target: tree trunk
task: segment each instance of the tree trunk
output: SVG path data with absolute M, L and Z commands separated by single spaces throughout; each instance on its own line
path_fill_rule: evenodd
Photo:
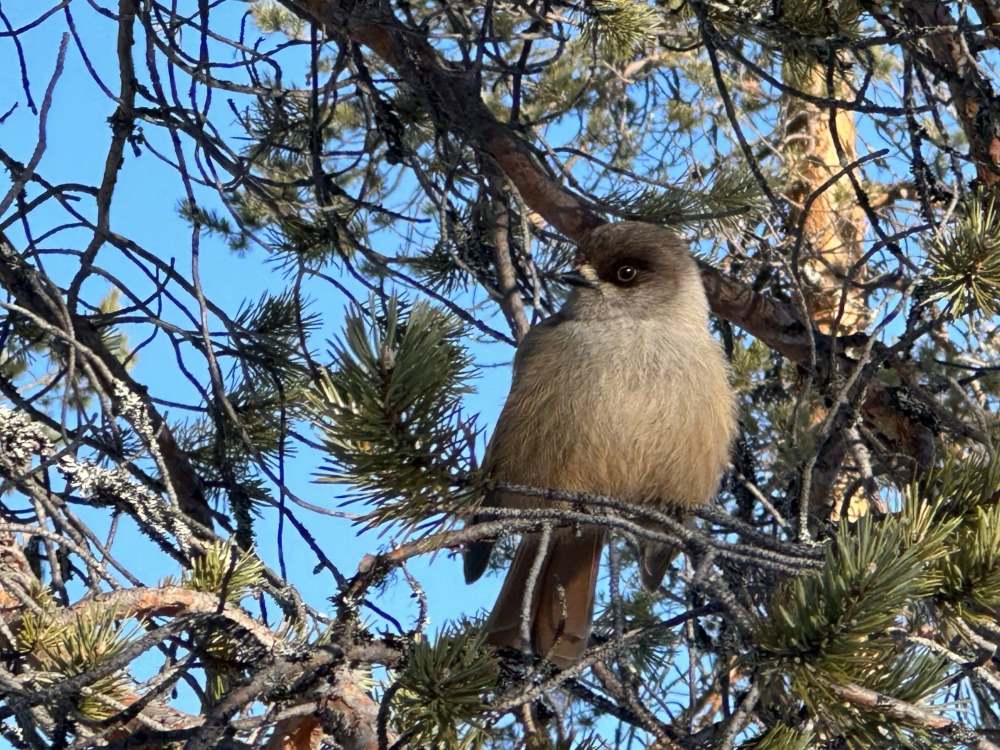
M 863 290 L 844 281 L 860 281 L 865 269 L 854 267 L 863 256 L 862 242 L 866 227 L 865 213 L 858 203 L 849 175 L 845 173 L 829 185 L 831 179 L 857 158 L 855 123 L 852 111 L 836 110 L 832 119 L 830 110 L 794 96 L 785 95 L 786 124 L 783 150 L 788 177 L 785 194 L 794 207 L 790 219 L 802 228 L 803 238 L 801 258 L 791 260 L 798 263 L 800 283 L 811 318 L 821 332 L 833 335 L 852 334 L 864 329 L 870 316 Z M 851 95 L 846 80 L 838 74 L 833 92 L 829 92 L 827 69 L 823 65 L 809 64 L 805 73 L 786 61 L 785 79 L 792 85 L 818 97 L 843 98 Z

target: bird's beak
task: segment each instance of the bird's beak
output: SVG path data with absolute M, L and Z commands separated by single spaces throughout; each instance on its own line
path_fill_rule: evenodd
M 598 288 L 598 279 L 596 271 L 588 264 L 584 263 L 577 266 L 575 270 L 561 274 L 558 278 L 563 282 L 573 286 L 588 288 Z

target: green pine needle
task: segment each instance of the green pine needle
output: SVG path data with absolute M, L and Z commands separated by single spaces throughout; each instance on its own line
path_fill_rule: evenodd
M 1000 313 L 1000 214 L 996 195 L 979 191 L 967 200 L 955 222 L 946 233 L 931 246 L 928 258 L 931 266 L 928 301 L 943 301 L 949 314 L 959 316 L 977 313 L 987 317 Z
M 58 635 L 54 642 L 38 655 L 43 665 L 50 671 L 67 678 L 85 674 L 99 667 L 122 652 L 133 639 L 137 626 L 128 626 L 118 621 L 119 615 L 114 609 L 95 605 L 87 607 L 66 624 L 53 625 Z M 119 670 L 91 682 L 75 699 L 75 705 L 81 716 L 90 721 L 101 721 L 118 713 L 118 708 L 101 697 L 120 703 L 132 692 L 132 682 L 125 670 Z M 56 683 L 53 678 L 42 681 Z
M 398 690 L 393 701 L 396 724 L 410 735 L 410 746 L 440 748 L 444 750 L 464 750 L 483 746 L 489 735 L 476 721 L 486 710 L 482 696 L 495 687 L 498 674 L 497 664 L 483 643 L 481 632 L 475 628 L 455 625 L 444 629 L 433 644 L 423 640 L 414 648 L 398 681 Z
M 183 200 L 178 206 L 178 212 L 181 218 L 192 224 L 196 223 L 200 225 L 202 231 L 215 235 L 225 240 L 231 249 L 237 251 L 247 250 L 248 238 L 241 228 L 235 228 L 228 218 L 217 211 L 200 206 L 188 200 Z
M 781 21 L 787 26 L 803 36 L 824 37 L 837 35 L 844 36 L 856 32 L 856 25 L 861 13 L 861 4 L 854 0 L 784 0 L 780 7 L 781 11 Z
M 952 553 L 942 560 L 939 568 L 944 580 L 938 598 L 957 616 L 993 623 L 1000 604 L 1000 503 L 990 508 L 977 508 L 973 516 L 959 531 L 955 538 Z
M 304 23 L 301 19 L 279 3 L 272 0 L 259 0 L 251 4 L 251 11 L 255 22 L 259 29 L 267 33 L 282 33 L 292 38 L 298 37 L 302 32 Z
M 741 750 L 810 750 L 813 746 L 813 732 L 800 732 L 784 724 L 775 724 L 766 733 L 741 746 Z
M 1000 455 L 992 456 L 975 456 L 962 460 L 951 458 L 930 472 L 919 482 L 908 487 L 906 491 L 906 507 L 914 507 L 922 503 L 934 508 L 936 515 L 954 517 L 972 517 L 978 509 L 992 506 L 1000 502 Z
M 127 367 L 130 371 L 139 360 L 130 351 L 128 336 L 113 326 L 102 326 L 100 333 L 102 340 L 109 351 L 121 362 L 127 362 Z M 110 316 L 121 308 L 120 301 L 120 291 L 116 288 L 112 288 L 104 298 L 98 303 L 98 309 L 102 314 Z
M 482 231 L 478 231 L 469 216 L 459 216 L 454 223 L 454 229 L 449 238 L 440 240 L 427 252 L 407 258 L 407 264 L 416 270 L 432 289 L 451 296 L 459 291 L 464 291 L 479 278 L 495 285 L 495 273 L 493 269 L 493 248 Z
M 656 9 L 639 0 L 592 0 L 587 5 L 587 18 L 583 26 L 582 36 L 586 42 L 596 45 L 602 55 L 611 62 L 629 57 L 639 51 L 649 41 L 655 39 L 661 28 L 660 18 Z
M 659 599 L 657 594 L 649 592 L 640 587 L 622 592 L 620 606 L 626 632 L 641 628 L 646 631 L 638 641 L 634 641 L 628 651 L 628 658 L 639 674 L 653 674 L 669 668 L 674 653 L 677 636 L 673 630 L 656 627 L 662 620 L 662 616 L 655 610 Z M 616 612 L 609 601 L 604 601 L 595 618 L 594 630 L 598 633 L 613 633 Z
M 38 609 L 25 609 L 15 633 L 15 644 L 17 651 L 24 653 L 45 652 L 55 649 L 62 634 L 61 629 L 55 625 L 56 603 L 49 589 L 45 587 L 36 579 L 32 579 L 28 593 L 34 603 L 38 605 Z
M 813 713 L 835 719 L 839 710 L 827 687 L 832 684 L 878 685 L 886 694 L 897 694 L 913 676 L 913 672 L 893 672 L 902 654 L 886 630 L 904 616 L 909 606 L 934 592 L 939 579 L 932 565 L 949 551 L 944 539 L 955 530 L 955 522 L 930 524 L 931 514 L 915 506 L 877 524 L 868 515 L 852 530 L 843 523 L 832 547 L 827 551 L 825 569 L 819 574 L 802 576 L 779 588 L 772 599 L 767 616 L 759 621 L 758 630 L 762 667 L 767 673 L 787 675 L 791 689 Z M 923 686 L 927 681 L 922 674 L 916 681 Z
M 350 484 L 352 496 L 372 507 L 363 519 L 369 527 L 397 524 L 409 529 L 463 508 L 470 499 L 463 483 L 472 465 L 471 446 L 476 432 L 473 419 L 462 416 L 461 397 L 470 391 L 467 382 L 474 372 L 469 355 L 459 341 L 464 329 L 455 318 L 422 301 L 406 309 L 405 304 L 393 297 L 379 311 L 373 301 L 369 310 L 357 310 L 347 317 L 343 339 L 333 344 L 333 366 L 313 391 L 313 406 L 329 458 L 319 473 L 319 481 Z
M 605 197 L 604 202 L 611 212 L 623 218 L 681 226 L 694 226 L 708 222 L 722 228 L 732 227 L 745 215 L 758 211 L 764 206 L 758 184 L 750 173 L 727 169 L 719 169 L 707 190 L 700 190 L 684 188 L 658 189 L 647 187 L 636 190 L 622 190 Z
M 223 596 L 227 603 L 236 604 L 249 593 L 263 583 L 263 564 L 255 554 L 248 550 L 241 550 L 231 541 L 216 542 L 208 546 L 205 553 L 192 561 L 192 569 L 184 576 L 184 585 L 195 590 Z
M 301 353 L 301 342 L 303 337 L 307 338 L 320 326 L 321 318 L 319 314 L 305 311 L 306 305 L 291 289 L 276 295 L 265 294 L 256 302 L 245 302 L 237 312 L 234 322 L 238 327 L 232 333 L 232 340 L 239 350 L 242 363 L 256 372 L 267 383 L 255 384 L 256 388 L 273 388 L 275 377 L 280 378 L 286 390 L 293 385 L 292 381 L 301 380 L 306 372 Z
M 877 521 L 867 515 L 854 528 L 842 523 L 822 573 L 803 576 L 779 586 L 757 628 L 760 649 L 757 663 L 768 690 L 792 691 L 825 736 L 836 737 L 845 748 L 935 748 L 935 738 L 922 726 L 850 706 L 837 699 L 829 686 L 854 683 L 907 702 L 936 710 L 927 701 L 945 684 L 949 662 L 917 645 L 899 643 L 889 632 L 894 626 L 918 621 L 923 607 L 933 603 L 949 617 L 993 618 L 1000 602 L 1000 459 L 981 455 L 963 460 L 951 459 L 905 490 L 901 511 Z
M 193 559 L 191 570 L 183 577 L 183 586 L 222 597 L 227 604 L 235 605 L 263 584 L 264 565 L 252 551 L 239 549 L 232 540 L 216 542 L 208 546 L 203 555 Z M 254 641 L 242 638 L 238 630 L 223 628 L 212 628 L 201 634 L 199 652 L 204 662 L 207 694 L 212 701 L 219 700 L 231 689 L 233 682 L 243 674 L 245 665 L 260 657 Z

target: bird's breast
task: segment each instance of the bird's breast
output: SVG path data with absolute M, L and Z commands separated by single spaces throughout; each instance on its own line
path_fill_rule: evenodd
M 704 503 L 714 494 L 719 476 L 727 463 L 734 422 L 732 398 L 724 356 L 702 325 L 670 327 L 645 321 L 611 322 L 604 324 L 566 322 L 538 334 L 520 356 L 512 387 L 487 453 L 486 468 L 499 481 L 566 490 L 607 494 L 634 502 L 660 502 L 670 505 L 692 506 Z

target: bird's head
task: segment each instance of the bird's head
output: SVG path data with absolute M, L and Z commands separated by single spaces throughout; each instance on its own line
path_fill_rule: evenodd
M 580 245 L 573 271 L 562 276 L 562 280 L 571 285 L 572 291 L 563 310 L 564 315 L 576 319 L 604 319 L 622 317 L 641 319 L 676 319 L 680 317 L 704 319 L 707 314 L 707 305 L 697 266 L 682 240 L 669 230 L 647 223 L 627 221 L 602 225 L 591 231 Z

